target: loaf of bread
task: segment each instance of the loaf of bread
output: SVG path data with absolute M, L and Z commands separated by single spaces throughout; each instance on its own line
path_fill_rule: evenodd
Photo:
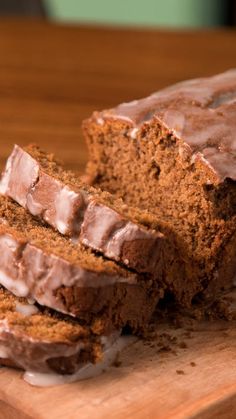
M 96 186 L 113 193 L 117 198 L 121 197 L 127 205 L 134 206 L 150 211 L 169 226 L 170 230 L 174 231 L 179 244 L 184 250 L 186 258 L 185 275 L 181 282 L 177 281 L 177 287 L 188 287 L 190 283 L 196 284 L 188 295 L 191 301 L 201 297 L 213 299 L 216 293 L 231 286 L 235 277 L 236 263 L 236 147 L 235 137 L 236 122 L 236 69 L 212 77 L 182 82 L 155 93 L 147 98 L 120 105 L 116 108 L 95 113 L 82 125 L 89 149 L 90 159 L 87 168 L 87 181 Z M 185 303 L 185 292 L 179 294 L 179 301 Z
M 182 82 L 153 94 L 147 98 L 120 105 L 116 108 L 94 113 L 82 126 L 89 149 L 90 158 L 83 180 L 74 173 L 65 169 L 55 158 L 34 146 L 23 147 L 15 146 L 8 160 L 0 182 L 0 331 L 0 362 L 28 370 L 45 373 L 74 374 L 79 370 L 79 365 L 100 360 L 104 353 L 104 344 L 117 335 L 127 326 L 132 331 L 139 334 L 146 328 L 159 302 L 166 298 L 184 311 L 200 300 L 209 307 L 208 302 L 214 302 L 223 291 L 231 288 L 234 282 L 236 263 L 236 145 L 234 137 L 236 128 L 236 69 L 213 77 Z

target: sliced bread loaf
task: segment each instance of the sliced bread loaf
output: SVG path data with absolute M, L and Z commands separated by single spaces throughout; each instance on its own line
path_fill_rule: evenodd
M 117 199 L 110 194 L 84 184 L 76 174 L 67 170 L 52 156 L 33 146 L 22 148 L 16 145 L 8 160 L 2 176 L 0 187 L 1 192 L 11 197 L 30 212 L 49 224 L 62 233 L 71 237 L 73 242 L 77 241 L 110 259 L 114 260 L 140 273 L 150 274 L 160 286 L 165 287 L 174 294 L 177 300 L 185 304 L 189 304 L 196 293 L 201 289 L 198 277 L 196 273 L 197 269 L 193 269 L 194 262 L 182 245 L 182 241 L 168 224 L 149 212 L 128 206 L 123 200 Z M 186 283 L 186 269 L 191 270 L 192 274 L 192 280 Z
M 44 152 L 37 147 L 32 145 L 22 148 L 16 145 L 7 161 L 6 168 L 3 173 L 0 185 L 0 192 L 12 198 L 31 213 L 52 226 L 61 233 L 72 237 L 75 242 L 80 235 L 80 242 L 102 253 L 107 257 L 123 263 L 132 268 L 148 272 L 158 269 L 158 263 L 162 263 L 162 250 L 165 245 L 165 236 L 158 231 L 158 225 L 152 226 L 151 216 L 140 211 L 130 208 L 121 201 L 116 199 L 110 194 L 83 184 L 78 176 L 71 171 L 65 170 L 61 164 L 51 155 Z

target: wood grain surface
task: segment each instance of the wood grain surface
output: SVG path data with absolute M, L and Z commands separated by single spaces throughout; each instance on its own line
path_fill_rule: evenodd
M 166 324 L 158 326 L 158 336 L 150 345 L 139 341 L 127 347 L 120 359 L 121 365 L 117 368 L 113 367 L 106 373 L 96 378 L 63 386 L 43 389 L 30 386 L 22 380 L 22 373 L 4 368 L 0 369 L 0 413 L 0 419 L 102 419 L 106 418 L 125 419 L 236 419 L 236 327 L 235 323 L 219 322 L 221 323 L 202 323 L 196 328 L 186 328 L 174 329 Z
M 91 114 L 92 110 L 105 108 L 144 96 L 171 83 L 188 78 L 210 75 L 236 66 L 236 33 L 231 30 L 183 32 L 173 32 L 150 30 L 145 31 L 121 29 L 57 26 L 35 20 L 6 20 L 0 20 L 0 166 L 2 166 L 14 143 L 23 144 L 33 142 L 56 154 L 65 161 L 67 166 L 82 172 L 87 159 L 87 153 L 80 129 L 81 121 Z M 155 347 L 151 348 L 139 342 L 127 350 L 123 357 L 122 366 L 96 379 L 63 387 L 48 389 L 34 389 L 22 381 L 18 372 L 6 369 L 0 369 L 0 418 L 105 418 L 198 418 L 236 418 L 236 359 L 235 342 L 236 332 L 233 324 L 215 327 L 212 331 L 207 324 L 190 339 L 186 347 L 169 353 L 161 352 Z M 196 367 L 191 366 L 190 362 L 196 362 Z M 178 374 L 176 370 L 185 371 Z
M 174 82 L 189 78 L 214 74 L 236 66 L 236 32 L 228 30 L 196 32 L 135 31 L 65 26 L 57 26 L 35 20 L 0 20 L 0 166 L 3 162 L 15 141 L 21 144 L 35 142 L 51 151 L 56 151 L 59 157 L 63 158 L 68 166 L 82 170 L 88 157 L 80 131 L 81 120 L 90 115 L 93 110 L 107 108 L 122 102 L 145 96 L 158 89 Z

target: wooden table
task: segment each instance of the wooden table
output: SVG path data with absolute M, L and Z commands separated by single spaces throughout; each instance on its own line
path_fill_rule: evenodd
M 236 66 L 236 33 L 228 30 L 185 32 L 122 30 L 51 25 L 43 22 L 28 20 L 0 20 L 0 165 L 2 165 L 13 144 L 37 143 L 46 149 L 55 153 L 66 162 L 67 166 L 82 171 L 87 159 L 87 154 L 80 130 L 81 121 L 94 110 L 109 107 L 119 103 L 141 97 L 169 84 L 183 79 L 214 74 Z M 55 389 L 32 389 L 19 378 L 19 373 L 5 369 L 0 369 L 0 418 L 101 418 L 105 417 L 124 418 L 236 418 L 235 327 L 225 326 L 227 330 L 224 335 L 220 326 L 210 333 L 208 327 L 196 334 L 186 348 L 178 348 L 177 354 L 161 355 L 155 348 L 149 349 L 140 342 L 124 354 L 123 366 L 95 380 Z M 196 369 L 191 366 L 191 361 L 197 362 Z M 182 370 L 186 373 L 177 375 L 176 370 Z
M 169 84 L 183 79 L 214 74 L 236 66 L 236 33 L 232 31 L 177 32 L 153 31 L 133 31 L 64 26 L 57 26 L 30 20 L 0 20 L 0 164 L 2 164 L 14 142 L 21 144 L 35 142 L 52 151 L 56 151 L 59 156 L 64 159 L 68 166 L 78 169 L 84 168 L 87 157 L 80 129 L 81 121 L 94 110 L 109 107 L 119 103 L 141 97 Z

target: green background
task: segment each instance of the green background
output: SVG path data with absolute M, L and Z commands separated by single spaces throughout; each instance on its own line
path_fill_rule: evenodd
M 105 24 L 151 26 L 186 27 L 199 27 L 221 25 L 224 21 L 224 0 L 145 0 L 143 1 L 135 0 L 46 0 L 48 11 L 52 19 L 67 21 L 87 22 Z

